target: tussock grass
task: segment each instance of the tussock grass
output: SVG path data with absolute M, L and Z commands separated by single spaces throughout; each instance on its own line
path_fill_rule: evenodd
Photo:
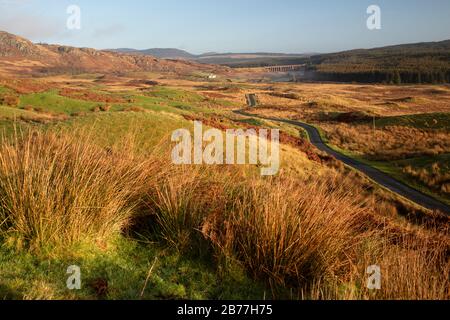
M 450 195 L 450 172 L 448 164 L 442 164 L 438 162 L 434 162 L 431 166 L 419 168 L 414 168 L 413 166 L 409 165 L 403 168 L 403 172 L 408 175 L 411 176 L 429 187 L 442 192 L 444 194 Z
M 182 166 L 180 167 L 173 167 L 167 173 L 162 180 L 157 183 L 154 188 L 146 194 L 146 214 L 154 217 L 156 225 L 154 229 L 158 237 L 167 243 L 183 251 L 195 249 L 204 250 L 211 246 L 205 243 L 205 238 L 201 230 L 211 215 L 224 213 L 231 196 L 233 189 L 240 185 L 245 173 L 242 169 L 230 168 L 223 165 L 219 171 L 203 166 Z M 193 248 L 199 246 L 201 248 Z
M 450 262 L 448 259 L 448 253 L 449 245 L 448 241 L 426 239 L 420 244 L 408 239 L 404 239 L 402 246 L 384 246 L 382 255 L 379 259 L 383 278 L 382 289 L 379 295 L 379 299 L 385 299 L 396 300 L 400 299 L 419 300 L 448 300 L 450 297 L 450 281 L 448 277 L 450 273 Z
M 131 146 L 123 144 L 121 153 L 99 147 L 89 142 L 89 137 L 74 138 L 78 135 L 34 132 L 23 137 L 18 136 L 11 142 L 3 140 L 0 145 L 0 209 L 1 233 L 35 249 L 58 244 L 68 245 L 86 239 L 100 241 L 118 234 L 128 222 L 135 204 L 132 200 L 136 192 L 144 183 L 148 162 L 138 162 L 133 154 Z
M 359 219 L 364 210 L 355 203 L 355 198 L 348 192 L 336 186 L 330 186 L 327 182 L 318 180 L 313 183 L 305 184 L 288 178 L 269 182 L 254 181 L 249 185 L 245 185 L 233 199 L 230 210 L 224 218 L 214 217 L 216 226 L 210 233 L 210 237 L 225 255 L 234 256 L 241 261 L 256 277 L 261 276 L 278 285 L 291 285 L 298 286 L 326 278 L 331 278 L 338 274 L 346 264 L 346 251 L 349 255 L 353 248 L 361 242 L 355 230 L 364 226 Z M 227 226 L 224 230 L 220 226 Z
M 200 251 L 212 255 L 220 266 L 239 264 L 255 279 L 264 280 L 272 287 L 274 297 L 278 297 L 278 288 L 296 288 L 291 298 L 308 299 L 447 299 L 450 284 L 447 278 L 449 264 L 448 257 L 449 244 L 446 230 L 435 230 L 427 235 L 398 226 L 396 219 L 376 217 L 375 211 L 377 204 L 366 203 L 350 179 L 342 180 L 342 176 L 319 178 L 313 177 L 306 181 L 300 181 L 287 177 L 264 179 L 239 175 L 231 170 L 192 169 L 188 167 L 173 171 L 168 179 L 158 186 L 147 209 L 155 219 L 151 220 L 159 226 L 152 230 L 169 244 L 187 252 Z M 382 272 L 382 291 L 371 291 L 366 288 L 367 280 L 366 268 L 371 265 L 380 265 Z
M 382 161 L 397 160 L 425 156 L 434 156 L 450 152 L 450 139 L 447 130 L 429 130 L 399 126 L 392 126 L 384 127 L 381 131 L 378 127 L 374 133 L 373 126 L 367 125 L 357 125 L 341 124 L 329 125 L 325 124 L 321 127 L 326 131 L 328 139 L 331 143 L 343 149 L 362 154 L 368 159 Z
M 449 299 L 448 230 L 425 230 L 408 228 L 394 224 L 386 217 L 376 216 L 376 204 L 364 200 L 363 190 L 351 180 L 338 173 L 324 177 L 313 176 L 303 180 L 285 176 L 262 178 L 252 174 L 244 167 L 223 166 L 215 167 L 193 166 L 173 166 L 164 153 L 146 154 L 145 158 L 135 152 L 133 138 L 127 138 L 107 148 L 96 145 L 89 136 L 73 133 L 32 132 L 0 143 L 0 230 L 4 239 L 19 248 L 37 251 L 54 246 L 62 248 L 81 242 L 94 246 L 122 235 L 140 234 L 150 236 L 148 240 L 176 248 L 181 252 L 199 254 L 225 273 L 235 264 L 243 268 L 253 279 L 265 281 L 273 290 L 273 297 L 278 297 L 279 287 L 284 292 L 293 289 L 290 298 L 309 299 Z M 367 266 L 376 264 L 381 266 L 383 275 L 382 290 L 375 292 L 365 289 Z

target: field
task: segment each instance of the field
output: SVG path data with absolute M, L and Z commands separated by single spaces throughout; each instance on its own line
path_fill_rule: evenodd
M 392 194 L 315 149 L 298 128 L 287 124 L 237 114 L 233 111 L 245 108 L 245 93 L 257 93 L 261 105 L 251 110 L 255 115 L 303 120 L 320 128 L 332 146 L 382 168 L 399 179 L 449 203 L 450 87 L 442 85 L 415 86 L 248 83 L 241 73 L 209 82 L 196 76 L 172 77 L 155 71 L 116 75 L 88 74 L 15 79 L 5 78 L 0 81 L 0 128 L 3 132 L 0 147 L 0 297 L 4 299 L 391 299 L 449 299 L 448 216 L 438 212 L 430 212 Z M 181 128 L 192 129 L 192 120 L 201 120 L 206 126 L 217 128 L 281 128 L 281 171 L 276 177 L 261 177 L 257 166 L 174 166 L 170 159 L 172 131 Z M 384 277 L 382 290 L 372 292 L 366 288 L 366 267 L 380 264 Z M 67 290 L 67 269 L 70 265 L 81 266 L 82 290 Z
M 301 84 L 288 87 L 284 85 L 274 85 L 268 88 L 261 88 L 259 97 L 262 104 L 260 108 L 252 112 L 260 115 L 303 120 L 320 128 L 331 146 L 393 175 L 400 180 L 440 199 L 449 204 L 448 184 L 446 156 L 450 150 L 450 90 L 448 86 L 390 86 L 376 85 L 372 86 L 325 84 Z M 434 178 L 424 179 L 424 170 L 429 170 L 423 167 L 422 162 L 428 162 L 428 167 L 435 166 L 443 169 L 435 170 Z M 418 174 L 415 170 L 421 170 L 422 178 Z M 287 94 L 291 97 L 279 98 Z

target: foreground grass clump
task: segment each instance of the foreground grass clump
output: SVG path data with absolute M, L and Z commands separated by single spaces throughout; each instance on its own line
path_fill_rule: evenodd
M 361 219 L 364 215 L 364 209 L 356 203 L 355 197 L 350 192 L 331 184 L 334 182 L 316 180 L 306 184 L 289 178 L 267 182 L 254 182 L 240 190 L 240 194 L 234 194 L 234 202 L 225 217 L 216 215 L 212 218 L 216 220 L 216 226 L 210 234 L 216 245 L 224 249 L 225 254 L 233 255 L 243 262 L 255 276 L 262 276 L 279 285 L 287 286 L 291 285 L 298 286 L 311 284 L 312 282 L 336 278 L 349 264 L 348 258 L 363 240 L 359 235 L 365 224 Z M 226 229 L 217 229 L 222 225 L 227 225 Z
M 226 269 L 229 263 L 242 265 L 252 278 L 266 281 L 272 289 L 273 297 L 280 297 L 279 288 L 292 288 L 290 298 L 309 299 L 447 299 L 450 282 L 446 276 L 449 270 L 448 252 L 449 244 L 446 230 L 434 230 L 430 232 L 416 232 L 387 219 L 377 219 L 374 208 L 363 200 L 357 187 L 340 176 L 324 178 L 311 177 L 307 182 L 284 177 L 263 180 L 227 169 L 216 170 L 182 168 L 173 171 L 148 195 L 151 199 L 147 203 L 148 220 L 152 222 L 152 236 L 182 251 L 212 255 L 220 267 Z M 379 265 L 383 271 L 383 285 L 381 291 L 371 291 L 366 288 L 367 280 L 366 268 L 372 265 Z
M 145 166 L 150 163 L 137 162 L 132 152 L 123 152 L 117 153 L 112 149 L 108 150 L 89 143 L 89 137 L 79 140 L 71 136 L 54 133 L 43 133 L 35 132 L 22 138 L 17 137 L 12 142 L 4 140 L 0 145 L 0 211 L 1 231 L 8 238 L 17 240 L 17 244 L 29 246 L 37 249 L 50 245 L 67 245 L 88 239 L 103 240 L 118 234 L 127 224 L 135 204 L 132 200 L 138 188 L 142 186 L 144 180 Z M 130 151 L 132 148 L 123 147 Z
M 101 148 L 94 137 L 77 132 L 61 133 L 49 131 L 31 133 L 0 143 L 0 229 L 1 233 L 0 262 L 10 267 L 0 268 L 0 293 L 6 296 L 49 299 L 62 298 L 140 299 L 231 298 L 264 297 L 300 299 L 449 299 L 448 227 L 442 222 L 440 229 L 409 227 L 393 219 L 377 217 L 376 204 L 366 200 L 362 187 L 340 173 L 329 171 L 327 175 L 296 178 L 282 174 L 278 177 L 262 178 L 248 167 L 220 166 L 214 167 L 192 166 L 173 166 L 166 152 L 141 153 L 131 138 Z M 64 284 L 66 267 L 72 264 L 81 265 L 88 285 L 80 293 L 67 292 Z M 379 264 L 383 275 L 382 290 L 374 292 L 366 290 L 366 267 Z M 266 293 L 266 285 L 272 290 L 271 295 Z
M 289 178 L 262 180 L 258 178 L 246 178 L 223 170 L 219 173 L 202 173 L 197 170 L 188 172 L 183 168 L 179 173 L 165 180 L 151 196 L 149 208 L 159 226 L 156 231 L 169 243 L 182 248 L 198 248 L 200 242 L 199 235 L 203 235 L 203 250 L 213 249 L 217 259 L 237 260 L 256 278 L 264 278 L 275 286 L 300 286 L 327 279 L 332 279 L 349 267 L 349 258 L 364 240 L 362 232 L 366 227 L 364 219 L 364 209 L 357 203 L 358 199 L 350 192 L 338 186 L 337 181 L 314 180 L 304 184 Z M 182 175 L 182 182 L 177 183 Z
M 449 248 L 449 244 L 448 240 L 425 238 L 418 243 L 404 235 L 401 244 L 396 246 L 386 245 L 383 249 L 378 259 L 383 273 L 383 284 L 382 291 L 378 294 L 383 299 L 397 300 L 401 299 L 418 300 L 446 300 L 450 299 L 450 281 L 448 276 L 450 273 L 450 262 L 448 256 Z

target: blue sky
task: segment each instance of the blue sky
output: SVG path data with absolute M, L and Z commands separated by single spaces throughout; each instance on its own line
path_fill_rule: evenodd
M 219 52 L 282 52 L 291 53 L 314 52 L 330 52 L 356 48 L 367 48 L 393 44 L 450 39 L 450 0 L 174 0 L 0 0 L 0 29 L 26 37 L 36 42 L 45 42 L 97 48 L 101 49 L 123 47 L 143 49 L 157 47 L 174 47 L 197 53 L 212 51 Z M 367 6 L 377 4 L 381 8 L 382 30 L 371 31 L 366 28 Z M 70 30 L 66 29 L 67 7 L 73 3 L 81 8 L 81 30 Z

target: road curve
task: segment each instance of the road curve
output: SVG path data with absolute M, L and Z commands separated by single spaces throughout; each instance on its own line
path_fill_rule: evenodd
M 385 173 L 375 168 L 354 159 L 332 149 L 324 142 L 318 130 L 314 127 L 308 124 L 299 121 L 284 119 L 256 116 L 240 110 L 234 112 L 243 116 L 258 117 L 263 119 L 281 122 L 300 127 L 306 130 L 309 136 L 310 142 L 318 149 L 332 156 L 347 165 L 361 172 L 377 183 L 389 190 L 421 206 L 431 210 L 438 210 L 447 214 L 450 214 L 450 207 L 434 198 L 423 193 L 397 180 Z

